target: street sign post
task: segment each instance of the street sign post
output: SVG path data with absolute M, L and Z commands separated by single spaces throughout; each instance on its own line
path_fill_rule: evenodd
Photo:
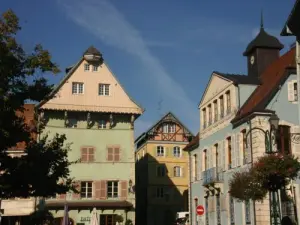
M 202 216 L 204 213 L 204 207 L 202 205 L 198 205 L 196 209 L 196 212 L 198 216 Z

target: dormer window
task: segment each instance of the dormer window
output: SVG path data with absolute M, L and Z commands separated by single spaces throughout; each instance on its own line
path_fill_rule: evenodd
M 90 70 L 90 66 L 87 62 L 85 65 L 84 63 L 84 71 L 89 71 Z
M 109 96 L 110 94 L 110 85 L 108 84 L 99 84 L 99 95 L 102 96 Z
M 83 94 L 84 90 L 84 83 L 78 82 L 72 82 L 72 94 Z

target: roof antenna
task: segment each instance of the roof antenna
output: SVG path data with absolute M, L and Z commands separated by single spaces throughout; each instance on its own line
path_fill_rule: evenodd
M 263 8 L 261 11 L 261 21 L 260 28 L 263 29 L 264 29 L 264 25 L 263 16 Z

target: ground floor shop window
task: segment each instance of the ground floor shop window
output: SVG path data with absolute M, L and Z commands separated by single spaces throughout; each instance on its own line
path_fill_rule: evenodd
M 221 212 L 220 199 L 220 195 L 217 195 L 216 198 L 216 203 L 217 217 L 217 225 L 221 225 Z
M 230 203 L 230 209 L 229 207 L 230 211 L 230 225 L 235 225 L 235 215 L 234 204 L 234 200 L 230 195 L 230 200 L 229 205 Z
M 115 225 L 116 223 L 115 219 L 115 215 L 111 214 L 107 215 L 100 215 L 100 225 Z
M 249 200 L 245 202 L 245 216 L 246 224 L 248 224 L 246 225 L 251 224 L 251 211 L 250 206 L 250 202 Z
M 205 225 L 209 225 L 209 221 L 208 206 L 208 198 L 205 198 Z

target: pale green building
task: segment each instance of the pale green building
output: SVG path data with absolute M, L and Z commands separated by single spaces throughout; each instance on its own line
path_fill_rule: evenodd
M 64 203 L 67 202 L 72 223 L 78 225 L 90 225 L 91 211 L 96 208 L 100 221 L 100 225 L 115 225 L 116 215 L 121 215 L 125 221 L 130 218 L 135 224 L 135 193 L 134 189 L 135 183 L 134 134 L 134 121 L 143 113 L 143 109 L 131 99 L 104 61 L 100 52 L 91 46 L 75 65 L 66 70 L 66 75 L 51 94 L 52 99 L 41 102 L 36 106 L 39 113 L 39 121 L 45 123 L 43 134 L 50 133 L 66 134 L 67 143 L 72 143 L 68 160 L 73 161 L 80 159 L 79 163 L 71 166 L 71 176 L 75 179 L 81 194 L 67 193 L 47 200 L 46 205 L 56 217 L 59 225 L 63 214 Z

